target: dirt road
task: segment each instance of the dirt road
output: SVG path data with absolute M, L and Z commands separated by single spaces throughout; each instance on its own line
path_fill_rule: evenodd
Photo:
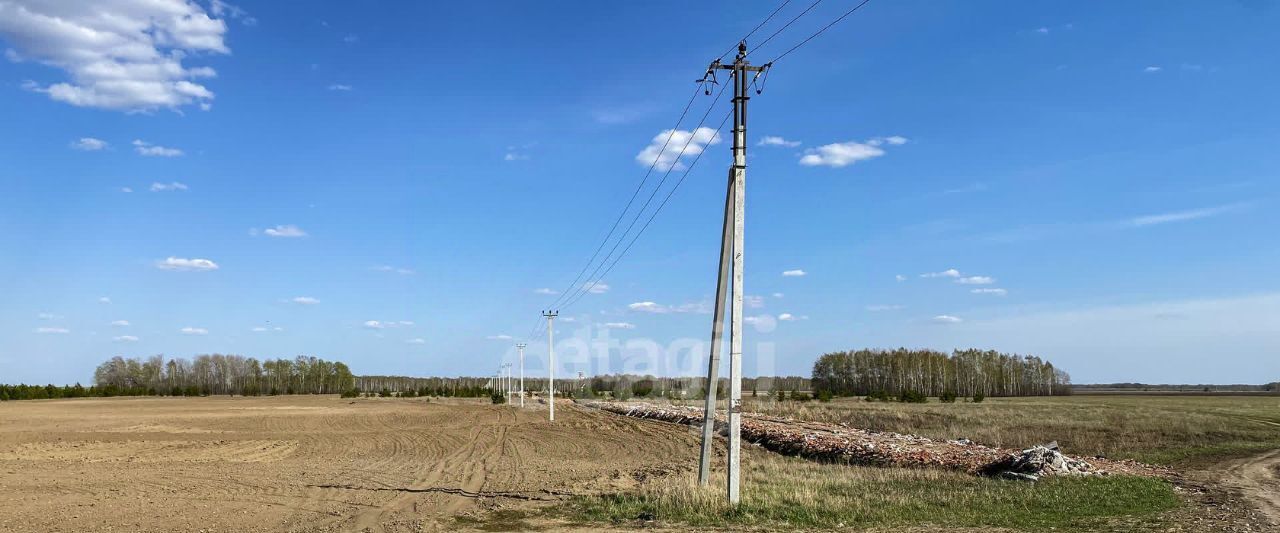
M 1264 514 L 1275 526 L 1280 527 L 1280 449 L 1264 454 L 1226 463 L 1223 475 L 1223 483 L 1238 490 Z
M 641 478 L 696 466 L 697 436 L 684 428 L 565 408 L 551 425 L 543 412 L 475 403 L 447 404 L 406 399 L 356 399 L 310 396 L 265 398 L 126 398 L 15 402 L 0 403 L 0 531 L 412 531 L 457 529 L 454 515 L 474 509 L 524 505 L 569 494 L 628 487 Z

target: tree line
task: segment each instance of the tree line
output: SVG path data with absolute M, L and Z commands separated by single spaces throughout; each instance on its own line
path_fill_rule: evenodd
M 72 386 L 0 385 L 0 400 L 46 399 L 79 397 L 144 396 L 164 395 L 171 396 L 316 394 L 339 393 L 354 388 L 354 376 L 346 364 L 307 356 L 299 356 L 293 359 L 260 360 L 238 355 L 209 354 L 188 359 L 180 358 L 166 359 L 162 354 L 144 358 L 113 357 L 96 367 L 93 385 L 86 388 L 79 384 Z
M 852 396 L 915 393 L 930 396 L 956 395 L 965 396 L 1039 396 L 1071 394 L 1070 378 L 1067 373 L 1036 356 L 1001 353 L 989 350 L 956 350 L 949 354 L 937 351 L 900 348 L 892 350 L 864 349 L 823 354 L 814 364 L 812 378 L 815 391 L 840 396 Z
M 663 397 L 679 399 L 703 399 L 706 393 L 708 380 L 704 377 L 658 377 L 650 375 L 612 374 L 579 378 L 573 377 L 556 379 L 557 396 L 583 398 L 611 397 L 623 399 L 628 398 Z M 487 397 L 502 385 L 491 377 L 420 377 L 398 376 L 355 376 L 355 390 L 362 393 L 381 395 L 385 392 L 394 395 L 409 393 L 418 396 Z M 811 379 L 799 376 L 763 377 L 743 378 L 744 395 L 774 394 L 778 390 L 792 392 L 811 391 Z M 527 392 L 545 394 L 548 388 L 548 379 L 544 377 L 525 377 L 524 388 Z M 718 397 L 727 398 L 728 378 L 718 380 Z M 519 390 L 519 376 L 513 376 L 512 381 L 513 388 Z

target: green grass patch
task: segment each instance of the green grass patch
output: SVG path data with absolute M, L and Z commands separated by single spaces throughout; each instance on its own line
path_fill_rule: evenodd
M 570 519 L 581 522 L 627 523 L 639 519 L 701 527 L 759 526 L 773 528 L 936 527 L 1004 527 L 1028 530 L 1100 528 L 1116 521 L 1155 516 L 1178 505 L 1179 501 L 1169 483 L 1155 479 L 1123 476 L 1056 478 L 1033 483 L 981 478 L 958 473 L 929 470 L 872 468 L 814 463 L 797 459 L 761 456 L 753 457 L 744 479 L 742 504 L 734 508 L 727 505 L 723 492 L 723 478 L 704 490 L 685 478 L 647 486 L 633 492 L 576 498 L 561 509 Z

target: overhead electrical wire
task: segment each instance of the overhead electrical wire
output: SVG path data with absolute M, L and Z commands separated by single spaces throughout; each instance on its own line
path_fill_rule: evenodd
M 789 4 L 791 0 L 785 0 L 761 22 L 739 40 L 739 42 L 745 41 L 753 35 L 757 31 L 771 20 L 778 13 Z M 737 45 L 736 43 L 728 50 L 718 58 L 722 60 L 737 49 Z
M 815 0 L 815 1 L 785 24 L 770 35 L 765 40 L 758 44 L 752 46 L 753 49 L 757 49 L 765 45 L 780 34 L 822 2 L 822 0 Z
M 864 0 L 828 24 L 768 62 L 770 64 L 777 62 L 797 49 L 803 46 L 832 27 L 870 2 L 870 0 Z

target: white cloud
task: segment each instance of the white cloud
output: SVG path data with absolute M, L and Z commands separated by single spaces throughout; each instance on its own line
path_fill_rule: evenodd
M 40 327 L 33 330 L 39 334 L 66 334 L 70 333 L 70 329 L 59 327 Z
M 904 144 L 909 140 L 900 136 L 874 138 L 862 143 L 854 141 L 829 144 L 814 148 L 806 149 L 805 154 L 799 161 L 802 166 L 826 166 L 836 168 L 842 167 L 873 158 L 879 157 L 885 154 L 882 146 L 886 144 L 896 146 Z
M 491 335 L 486 337 L 487 339 L 492 340 L 512 340 L 513 338 L 512 336 L 504 334 L 500 334 L 498 335 Z
M 426 344 L 426 343 L 425 339 L 419 338 L 412 338 L 414 339 L 409 339 L 405 341 L 406 343 L 411 344 L 418 345 L 422 345 Z
M 306 237 L 308 234 L 297 226 L 293 225 L 278 225 L 273 228 L 267 228 L 262 232 L 270 237 L 292 238 Z
M 704 303 L 688 303 L 675 306 L 662 305 L 651 301 L 642 301 L 629 304 L 628 308 L 634 311 L 646 312 L 656 314 L 679 313 L 705 313 L 709 312 L 708 305 Z
M 402 267 L 395 267 L 387 265 L 383 265 L 372 268 L 373 270 L 381 272 L 394 273 L 405 275 L 410 275 L 415 274 L 415 271 L 411 269 Z
M 363 323 L 363 327 L 371 329 L 383 329 L 388 326 L 380 321 L 376 320 L 368 320 Z
M 314 305 L 320 303 L 320 301 L 314 297 L 302 296 L 291 298 L 291 302 L 303 305 Z
M 126 335 L 118 336 L 112 338 L 112 342 L 123 343 L 127 343 L 138 342 L 139 340 L 138 336 Z
M 1040 27 L 1035 30 L 1036 33 L 1044 35 L 1044 34 L 1048 34 L 1051 30 L 1047 27 Z
M 1148 66 L 1143 69 L 1143 72 L 1148 73 L 1154 73 L 1159 72 L 1164 69 L 1161 68 L 1163 67 L 1157 66 Z
M 686 166 L 678 159 L 694 157 L 704 151 L 707 146 L 719 144 L 722 139 L 717 130 L 707 127 L 700 127 L 692 132 L 683 130 L 664 130 L 654 137 L 649 145 L 642 150 L 635 158 L 638 164 L 646 167 L 653 166 L 658 170 L 665 171 L 670 169 L 683 170 Z
M 782 276 L 787 277 L 802 277 L 807 275 L 807 272 L 801 269 L 792 269 L 794 270 L 789 270 L 782 272 Z
M 249 26 L 253 26 L 257 24 L 257 19 L 251 16 L 243 9 L 235 5 L 229 4 L 220 0 L 212 0 L 210 7 L 210 13 L 216 17 L 225 15 L 229 18 L 241 20 L 242 24 Z
M 595 294 L 602 294 L 607 292 L 611 289 L 609 285 L 599 281 L 596 282 L 584 284 L 584 288 L 590 293 Z
M 1242 208 L 1249 204 L 1241 203 L 1174 212 L 1136 217 L 1129 220 L 1127 224 L 1138 227 L 1201 219 L 1228 213 Z
M 960 277 L 960 272 L 955 269 L 949 269 L 941 272 L 937 272 L 921 274 L 920 277 L 925 278 L 934 278 L 945 277 L 956 278 Z
M 197 258 L 193 259 L 169 257 L 164 260 L 157 262 L 155 267 L 163 270 L 182 271 L 209 271 L 216 270 L 220 268 L 216 263 L 210 260 Z
M 764 307 L 765 304 L 763 296 L 751 295 L 744 295 L 744 301 L 745 305 L 750 308 L 756 308 L 756 309 Z
M 779 298 L 780 299 L 784 297 L 784 293 L 778 292 L 776 292 L 771 295 L 775 298 Z
M 97 151 L 102 150 L 108 147 L 108 143 L 102 140 L 90 137 L 85 137 L 72 142 L 70 146 L 76 150 L 87 151 Z
M 790 313 L 783 313 L 777 316 L 777 320 L 782 321 L 786 321 L 807 320 L 809 317 L 806 315 L 794 315 Z
M 515 152 L 507 152 L 504 156 L 504 161 L 513 161 L 528 160 L 529 158 L 528 154 L 523 154 Z
M 344 84 L 332 84 L 328 86 L 328 90 L 333 91 L 337 91 L 348 92 L 352 90 L 352 86 Z
M 802 144 L 800 141 L 791 141 L 779 136 L 765 136 L 758 142 L 758 146 L 773 146 L 792 147 L 796 147 Z
M 149 189 L 152 192 L 177 191 L 185 191 L 189 189 L 187 185 L 179 182 L 173 182 L 166 184 L 157 182 L 153 182 Z M 124 192 L 133 192 L 129 189 Z
M 209 16 L 200 3 L 187 0 L 97 0 L 88 4 L 77 2 L 51 2 L 40 0 L 6 0 L 0 3 L 0 35 L 17 49 L 18 55 L 65 72 L 68 81 L 46 84 L 29 81 L 23 87 L 73 105 L 134 112 L 164 108 L 177 110 L 184 106 L 195 105 L 207 110 L 214 98 L 214 93 L 193 80 L 215 77 L 215 71 L 208 67 L 185 67 L 182 62 L 189 57 L 199 58 L 230 52 L 223 40 L 226 30 L 225 21 Z
M 532 291 L 536 294 L 543 295 L 554 295 L 558 294 L 558 291 L 548 288 L 539 288 Z
M 111 326 L 116 327 L 125 327 L 130 326 L 130 322 L 126 320 L 115 320 L 110 323 Z
M 932 321 L 936 323 L 947 324 L 952 324 L 959 323 L 963 321 L 961 318 L 955 316 L 947 315 L 939 315 L 934 317 L 933 317 Z
M 205 328 L 197 327 L 185 327 L 180 329 L 180 333 L 187 335 L 194 335 L 198 336 L 207 335 L 209 331 Z
M 1007 290 L 1002 288 L 975 288 L 970 291 L 971 293 L 976 294 L 992 294 L 996 295 L 1003 296 L 1007 295 Z
M 97 302 L 105 304 L 110 304 L 112 300 L 108 297 L 104 296 L 99 298 Z
M 133 189 L 130 187 L 123 187 L 119 190 L 124 193 L 132 193 Z
M 869 305 L 865 307 L 866 310 L 872 312 L 878 312 L 900 310 L 906 308 L 903 305 L 891 304 L 888 305 Z
M 906 276 L 900 274 L 896 274 L 898 275 L 895 275 L 895 280 L 899 282 L 902 282 L 906 280 Z
M 397 325 L 402 326 L 412 326 L 415 324 L 413 321 L 405 320 L 401 320 L 396 323 Z
M 184 155 L 183 151 L 179 149 L 155 145 L 146 142 L 141 140 L 135 139 L 132 143 L 137 153 L 144 156 L 153 157 L 176 157 Z
M 43 320 L 57 320 L 63 318 L 62 316 L 53 313 L 45 312 L 41 312 L 37 314 L 37 318 Z
M 986 276 L 968 276 L 956 280 L 957 283 L 975 285 L 985 285 L 994 283 L 996 279 Z
M 602 324 L 602 326 L 608 329 L 624 329 L 628 330 L 635 329 L 635 325 L 627 322 L 611 322 Z
M 250 331 L 257 332 L 265 332 L 272 331 L 279 332 L 284 331 L 284 327 L 274 327 L 270 328 L 263 326 L 252 327 Z

